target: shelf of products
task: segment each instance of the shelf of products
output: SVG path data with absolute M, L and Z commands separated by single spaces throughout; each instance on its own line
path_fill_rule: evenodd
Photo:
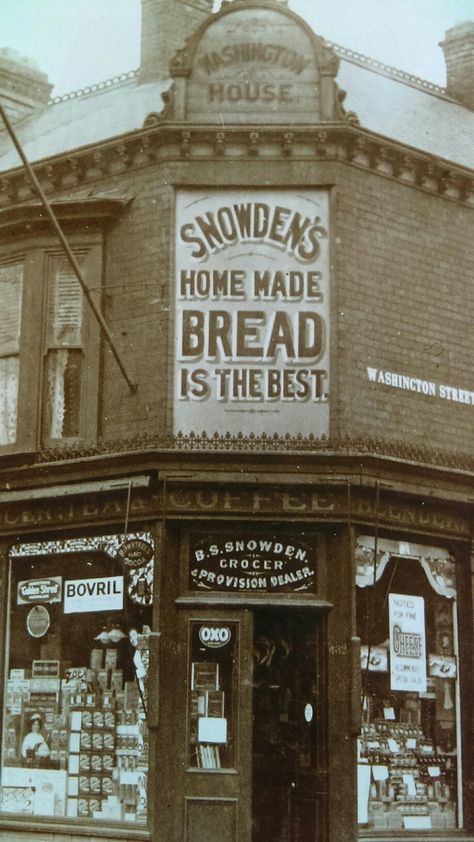
M 359 794 L 366 792 L 368 805 L 367 824 L 375 830 L 416 828 L 425 829 L 456 828 L 455 799 L 456 757 L 438 751 L 432 740 L 428 739 L 420 725 L 392 721 L 374 720 L 363 725 L 359 746 Z
M 75 669 L 58 661 L 34 661 L 31 669 L 11 669 L 7 684 L 1 810 L 7 812 L 139 822 L 146 821 L 147 802 L 148 736 L 144 707 L 136 681 L 124 681 L 122 669 L 117 668 L 117 649 L 92 649 L 89 666 Z

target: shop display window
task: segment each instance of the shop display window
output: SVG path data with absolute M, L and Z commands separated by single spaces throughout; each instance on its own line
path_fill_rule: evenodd
M 356 549 L 357 571 L 357 610 L 358 634 L 361 639 L 362 732 L 358 747 L 358 777 L 359 823 L 365 828 L 377 831 L 400 831 L 453 829 L 462 825 L 461 803 L 458 797 L 460 790 L 460 738 L 455 564 L 444 549 L 380 540 L 376 546 L 373 538 L 360 538 Z
M 148 738 L 147 721 L 147 682 L 153 589 L 153 540 L 149 533 L 136 533 L 14 545 L 10 555 L 5 694 L 2 751 L 1 808 L 2 813 L 145 824 L 147 815 Z
M 205 770 L 216 770 L 233 767 L 235 763 L 234 748 L 236 673 L 236 644 L 237 628 L 235 624 L 226 624 L 213 621 L 191 622 L 190 630 L 191 642 L 191 655 L 189 681 L 188 706 L 189 736 L 189 766 Z

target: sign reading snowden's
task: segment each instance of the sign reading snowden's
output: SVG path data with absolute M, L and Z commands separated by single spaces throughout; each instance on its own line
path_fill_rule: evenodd
M 213 191 L 201 195 L 183 190 L 177 201 L 175 431 L 212 431 L 323 434 L 328 432 L 329 360 L 329 307 L 328 198 L 326 191 Z

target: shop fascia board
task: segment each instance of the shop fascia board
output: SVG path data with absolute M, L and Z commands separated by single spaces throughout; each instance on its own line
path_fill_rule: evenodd
M 378 486 L 381 492 L 394 492 L 409 497 L 418 497 L 469 504 L 474 503 L 474 489 L 463 493 L 446 488 L 434 489 L 431 482 L 423 484 L 405 480 L 390 480 L 382 475 L 365 473 L 349 472 L 336 474 L 332 473 L 270 473 L 215 471 L 190 472 L 183 471 L 170 472 L 158 471 L 157 479 L 168 484 L 191 485 L 206 485 L 283 486 L 289 488 L 293 486 L 317 488 L 322 486 L 333 487 L 346 487 L 350 484 L 352 491 L 372 489 Z
M 113 492 L 130 488 L 139 488 L 148 487 L 151 478 L 147 474 L 117 479 L 113 479 L 69 484 L 0 492 L 0 504 L 25 501 L 51 499 L 69 496 L 73 496 L 103 492 Z

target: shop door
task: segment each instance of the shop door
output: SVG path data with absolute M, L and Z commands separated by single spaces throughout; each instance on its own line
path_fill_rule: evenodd
M 186 641 L 187 661 L 185 720 L 186 724 L 186 756 L 174 780 L 174 790 L 180 802 L 174 833 L 163 838 L 196 842 L 251 842 L 251 806 L 252 678 L 252 612 L 243 610 L 228 610 L 201 610 L 180 612 L 181 640 Z M 182 674 L 180 684 L 184 686 Z
M 181 631 L 187 647 L 186 710 L 186 759 L 175 768 L 174 789 L 174 834 L 185 842 L 308 842 L 326 842 L 326 778 L 324 708 L 325 680 L 323 658 L 323 622 L 316 613 L 287 608 L 283 610 L 253 610 L 181 612 Z M 178 670 L 171 682 L 178 679 Z
M 326 838 L 326 788 L 325 713 L 324 696 L 326 683 L 324 673 L 321 622 L 314 613 L 290 611 L 255 611 L 253 627 L 254 655 L 252 686 L 253 735 L 252 746 L 252 842 L 323 842 Z

